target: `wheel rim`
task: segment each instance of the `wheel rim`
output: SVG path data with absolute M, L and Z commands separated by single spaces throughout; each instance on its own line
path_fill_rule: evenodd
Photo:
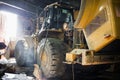
M 42 54 L 40 57 L 41 62 L 40 60 L 41 63 L 41 66 L 46 67 L 48 59 L 45 51 L 44 51 L 40 54 Z

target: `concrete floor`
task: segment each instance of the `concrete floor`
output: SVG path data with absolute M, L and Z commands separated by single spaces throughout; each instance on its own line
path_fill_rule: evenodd
M 74 80 L 120 80 L 120 73 L 115 72 L 117 73 L 114 72 L 110 72 L 105 71 L 105 72 L 95 74 L 97 73 L 95 73 L 87 75 L 84 75 L 76 74 Z
M 120 80 L 120 71 L 116 72 L 113 72 L 106 71 L 97 73 L 96 72 L 91 74 L 84 74 L 77 72 L 78 73 L 74 73 L 74 79 L 73 78 L 73 73 L 72 72 L 68 74 L 64 75 L 63 79 L 62 80 Z M 7 73 L 11 72 L 12 73 L 19 74 L 20 73 L 24 73 L 28 75 L 29 76 L 33 76 L 33 69 L 24 67 L 19 67 L 15 64 L 12 65 L 8 68 L 4 68 L 9 70 L 5 70 L 4 71 L 1 66 L 0 70 L 2 73 L 0 74 L 1 78 L 4 74 L 4 73 L 8 72 Z M 3 70 L 3 72 L 1 71 Z M 46 78 L 45 80 L 47 80 Z

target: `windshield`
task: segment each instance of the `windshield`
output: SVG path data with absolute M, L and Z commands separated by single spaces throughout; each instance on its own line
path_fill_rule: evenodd
M 53 14 L 54 18 L 54 22 L 56 23 L 57 27 L 58 28 L 62 27 L 64 23 L 67 23 L 69 26 L 69 28 L 72 28 L 73 24 L 73 22 L 72 11 L 68 9 L 63 8 L 56 6 L 54 8 L 54 16 Z

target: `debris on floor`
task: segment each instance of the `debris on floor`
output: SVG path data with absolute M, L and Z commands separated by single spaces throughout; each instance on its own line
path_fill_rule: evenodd
M 0 80 L 2 77 L 2 80 L 29 80 L 33 80 L 33 69 L 28 67 L 21 67 L 17 66 L 15 58 L 6 59 L 4 56 L 0 59 Z M 20 76 L 20 79 L 19 78 Z
M 8 62 L 8 60 L 2 55 L 0 55 L 1 56 L 0 60 L 0 64 L 7 64 Z
M 27 75 L 23 73 L 17 74 L 9 73 L 5 73 L 5 74 L 2 78 L 2 80 L 35 80 L 33 77 L 29 76 L 27 76 Z
M 14 69 L 13 64 L 16 64 L 15 60 L 15 58 L 13 63 L 13 59 L 9 60 L 8 60 L 3 56 L 5 55 L 0 55 L 0 79 L 4 74 L 6 72 L 14 72 Z
M 42 77 L 42 73 L 38 65 L 36 64 L 34 64 L 34 67 L 23 67 L 17 66 L 15 58 L 6 59 L 4 56 L 0 59 L 0 78 L 3 80 L 46 80 L 46 79 Z
M 41 80 L 42 78 L 42 74 L 41 70 L 40 70 L 38 65 L 36 64 L 34 64 L 34 69 L 33 74 L 36 78 L 37 80 Z

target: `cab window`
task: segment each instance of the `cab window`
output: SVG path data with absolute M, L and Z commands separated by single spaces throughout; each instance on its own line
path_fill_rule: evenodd
M 117 17 L 120 17 L 120 5 L 115 5 L 115 13 Z
M 85 29 L 86 33 L 87 37 L 88 36 L 102 25 L 106 22 L 107 22 L 107 16 L 106 11 L 107 13 L 106 9 L 104 9 L 99 13 L 98 14 L 90 23 L 89 23 Z

